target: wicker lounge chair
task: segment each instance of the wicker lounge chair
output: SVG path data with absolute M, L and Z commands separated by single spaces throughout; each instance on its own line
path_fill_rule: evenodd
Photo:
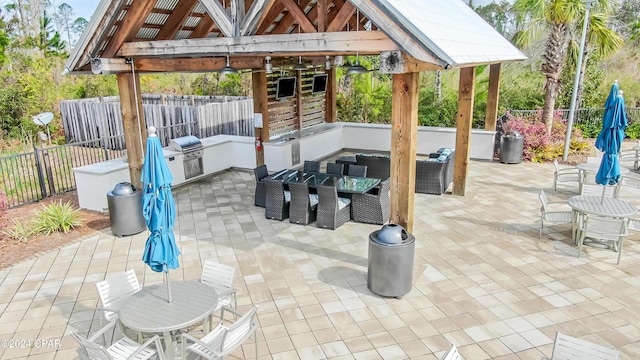
M 352 199 L 352 217 L 354 221 L 358 222 L 376 224 L 383 224 L 388 222 L 390 213 L 390 200 L 389 196 L 390 184 L 390 179 L 385 179 L 377 188 L 377 193 L 353 194 Z
M 265 179 L 266 193 L 266 198 L 265 217 L 269 219 L 283 220 L 289 217 L 290 198 L 290 194 L 288 191 L 284 192 L 284 186 L 282 181 L 273 179 Z
M 416 159 L 416 168 L 415 191 L 417 193 L 435 194 L 440 195 L 445 192 L 453 180 L 455 151 L 448 154 L 444 160 L 440 161 L 432 159 Z M 357 165 L 363 165 L 367 166 L 367 177 L 378 178 L 384 180 L 390 177 L 390 157 L 385 155 L 365 154 L 356 154 Z
M 438 161 L 423 159 L 416 159 L 416 169 L 415 190 L 417 193 L 421 193 L 441 195 L 445 192 L 453 180 L 455 150 L 448 155 L 444 161 Z
M 268 177 L 268 171 L 266 165 L 262 165 L 254 168 L 254 172 L 256 184 L 254 199 L 255 206 L 265 207 L 266 197 L 266 188 L 264 183 L 264 179 Z
M 316 220 L 317 211 L 318 197 L 316 194 L 309 194 L 309 189 L 307 183 L 297 182 L 291 182 L 289 185 L 291 196 L 290 211 L 290 215 L 289 219 L 291 223 L 302 224 L 306 225 Z
M 332 186 L 317 186 L 318 196 L 318 205 L 316 225 L 322 228 L 336 229 L 336 228 L 349 221 L 350 217 L 351 203 L 351 199 L 340 198 L 338 197 L 336 188 Z

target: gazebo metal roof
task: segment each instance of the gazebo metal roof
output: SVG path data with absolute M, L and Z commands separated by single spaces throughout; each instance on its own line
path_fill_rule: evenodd
M 526 59 L 524 55 L 461 0 L 233 0 L 102 0 L 64 68 L 70 72 L 88 72 L 92 59 L 163 57 L 207 57 L 227 55 L 236 56 L 301 56 L 364 54 L 378 54 L 383 51 L 400 50 L 419 60 L 443 69 Z M 286 48 L 279 48 L 276 44 L 286 44 Z M 260 48 L 261 41 L 269 46 Z M 239 42 L 242 47 L 231 46 Z M 366 45 L 359 47 L 358 41 Z

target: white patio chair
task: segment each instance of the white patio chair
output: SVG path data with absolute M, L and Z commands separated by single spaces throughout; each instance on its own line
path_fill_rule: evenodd
M 554 181 L 553 188 L 555 192 L 557 189 L 557 183 L 574 182 L 579 185 L 581 178 L 581 173 L 579 169 L 574 166 L 570 167 L 560 168 L 557 160 L 554 159 L 553 163 L 555 168 L 554 175 Z
M 633 149 L 629 149 L 627 150 L 623 150 L 620 152 L 619 159 L 621 165 L 628 164 L 632 164 L 632 168 L 635 170 L 639 170 L 640 160 L 640 151 L 638 150 Z
M 621 176 L 618 186 L 616 186 L 616 190 L 615 197 L 619 197 L 621 194 L 624 198 L 628 198 L 632 199 L 640 196 L 640 174 L 630 172 Z
M 602 240 L 613 243 L 614 250 L 618 250 L 618 255 L 617 264 L 619 264 L 621 256 L 624 238 L 628 235 L 627 219 L 602 217 L 594 215 L 585 215 L 580 222 L 577 231 L 578 254 L 578 258 L 580 257 L 582 250 L 582 246 L 586 237 Z
M 213 287 L 218 295 L 218 304 L 214 312 L 216 312 L 222 308 L 222 306 L 226 306 L 236 309 L 236 296 L 237 290 L 233 286 L 233 280 L 236 269 L 233 267 L 219 263 L 211 259 L 207 259 L 204 263 L 201 278 L 201 282 Z
M 555 339 L 551 358 L 547 357 L 543 357 L 542 360 L 574 360 L 578 359 L 583 360 L 619 360 L 619 354 L 618 350 L 605 347 L 580 339 L 575 338 L 558 332 L 557 331 Z
M 125 272 L 111 276 L 103 281 L 96 283 L 96 287 L 100 300 L 102 308 L 107 311 L 104 312 L 104 316 L 106 320 L 111 321 L 118 318 L 117 310 L 118 312 L 126 298 L 139 291 L 141 287 L 139 283 L 134 270 L 131 269 Z
M 198 339 L 188 334 L 182 334 L 182 359 L 186 358 L 188 352 L 198 355 L 206 359 L 221 359 L 232 352 L 239 347 L 249 338 L 253 336 L 255 343 L 255 353 L 256 359 L 258 358 L 256 313 L 258 308 L 257 305 L 244 315 L 226 306 L 222 306 L 221 321 L 217 327 L 200 339 Z M 234 314 L 239 319 L 228 327 L 224 325 L 224 317 L 225 311 Z
M 599 164 L 601 160 L 601 158 L 599 157 L 587 157 L 587 163 L 592 164 Z
M 450 348 L 448 350 L 440 359 L 441 360 L 464 360 L 459 353 L 455 345 L 452 344 Z
M 542 231 L 544 226 L 544 222 L 559 223 L 565 223 L 574 224 L 574 215 L 573 211 L 569 210 L 560 211 L 556 210 L 553 211 L 549 209 L 549 204 L 565 203 L 563 202 L 549 202 L 545 193 L 543 190 L 540 190 L 539 197 L 541 204 L 541 210 L 539 232 L 539 238 L 541 238 Z M 573 226 L 572 228 L 572 234 L 573 232 Z
M 140 344 L 128 337 L 120 329 L 120 336 L 115 335 L 119 321 L 111 321 L 108 325 L 102 328 L 88 339 L 73 332 L 70 333 L 80 346 L 78 353 L 81 359 L 116 360 L 130 360 L 128 359 L 143 360 L 157 357 L 161 360 L 165 359 L 161 343 L 157 335 L 150 338 L 142 344 Z M 101 337 L 105 339 L 108 334 L 113 336 L 109 346 L 96 343 L 96 340 Z M 151 348 L 152 344 L 155 348 Z

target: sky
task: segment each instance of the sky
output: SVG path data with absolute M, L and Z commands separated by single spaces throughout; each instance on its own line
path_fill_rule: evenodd
M 71 6 L 74 10 L 74 18 L 83 17 L 87 20 L 89 20 L 96 8 L 99 3 L 99 0 L 55 0 L 51 2 L 55 5 L 55 7 L 65 2 Z M 473 0 L 474 6 L 483 6 L 487 4 L 492 2 L 494 0 Z M 7 3 L 9 0 L 0 0 L 0 3 Z M 464 0 L 467 2 L 469 0 Z
M 73 8 L 74 12 L 74 18 L 83 17 L 87 20 L 89 20 L 96 8 L 100 1 L 98 0 L 54 0 L 52 2 L 56 8 L 63 3 L 67 3 Z

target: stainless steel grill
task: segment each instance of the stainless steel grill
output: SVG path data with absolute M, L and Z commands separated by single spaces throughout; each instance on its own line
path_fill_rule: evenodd
M 203 151 L 203 147 L 199 138 L 190 135 L 190 136 L 181 137 L 170 140 L 169 148 L 175 151 L 183 152 L 183 164 L 185 176 L 185 179 L 189 179 L 203 174 L 203 165 L 202 161 Z

